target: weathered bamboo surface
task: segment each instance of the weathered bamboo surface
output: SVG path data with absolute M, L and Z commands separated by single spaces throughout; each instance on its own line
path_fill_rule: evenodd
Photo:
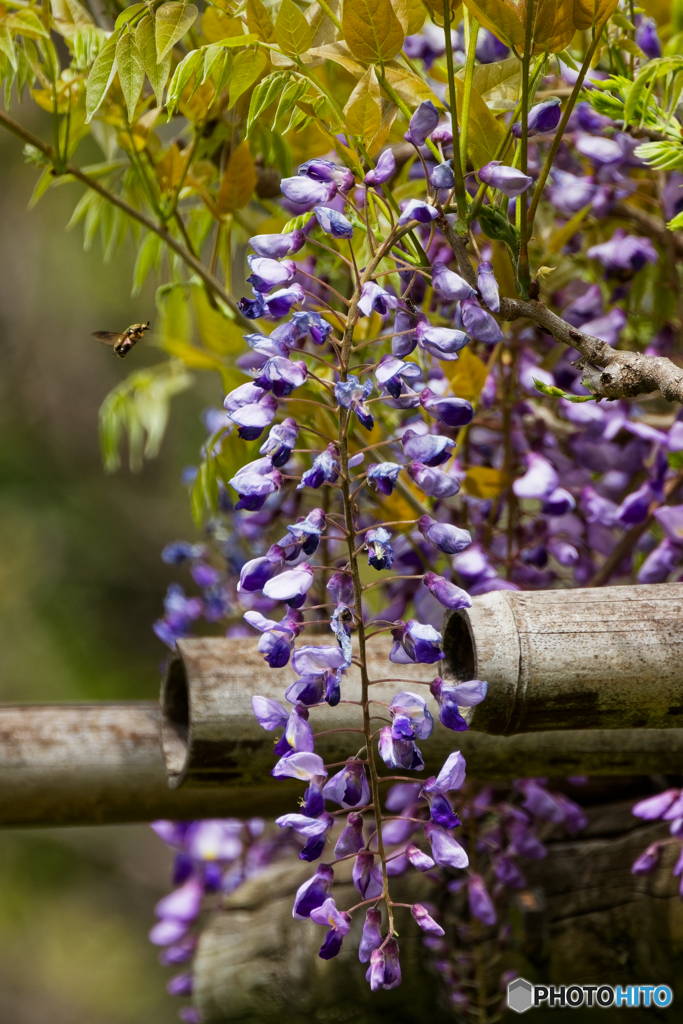
M 269 778 L 272 761 L 272 736 L 263 732 L 264 755 L 260 774 L 253 771 L 246 757 L 244 774 L 236 773 L 231 782 L 222 787 L 169 789 L 160 742 L 161 712 L 155 703 L 140 702 L 127 704 L 104 704 L 0 707 L 0 827 L 87 825 L 145 821 L 163 817 L 175 819 L 260 815 L 271 817 L 293 810 L 302 785 Z M 520 734 L 512 737 L 492 736 L 472 731 L 444 736 L 444 750 L 462 749 L 469 778 L 504 779 L 532 775 L 564 776 L 582 774 L 619 776 L 660 772 L 677 773 L 683 763 L 683 730 L 591 730 Z M 429 756 L 426 771 L 439 759 Z M 421 744 L 427 754 L 431 741 Z
M 678 849 L 668 848 L 657 872 L 651 876 L 632 876 L 630 866 L 650 842 L 667 834 L 666 825 L 640 822 L 629 813 L 634 799 L 621 797 L 587 808 L 590 823 L 583 834 L 567 841 L 559 834 L 549 842 L 549 855 L 540 862 L 520 861 L 530 887 L 521 896 L 510 894 L 514 905 L 512 946 L 497 960 L 495 943 L 490 942 L 490 991 L 495 991 L 500 973 L 512 966 L 532 982 L 547 984 L 601 984 L 666 983 L 674 987 L 674 1002 L 668 1011 L 656 1011 L 656 1019 L 671 1024 L 680 1020 L 682 954 L 683 906 L 671 871 Z M 348 1024 L 423 1024 L 454 1019 L 431 955 L 422 943 L 412 919 L 406 914 L 400 918 L 400 943 L 404 983 L 398 990 L 371 994 L 364 980 L 365 966 L 357 962 L 358 931 L 355 924 L 337 959 L 324 963 L 316 955 L 325 930 L 311 923 L 292 920 L 291 907 L 295 889 L 312 871 L 294 860 L 276 864 L 226 900 L 223 910 L 215 914 L 202 935 L 195 963 L 195 1000 L 205 1024 L 255 1020 L 262 1024 L 317 1024 L 321 1021 L 344 1021 Z M 414 872 L 392 881 L 395 899 L 434 901 L 441 907 L 446 934 L 454 933 L 459 920 L 448 895 Z M 334 885 L 338 907 L 352 905 L 359 898 L 340 871 L 340 886 Z M 581 1011 L 580 1020 L 620 1021 L 624 1010 Z M 651 1019 L 653 1011 L 632 1011 L 635 1021 Z M 536 1010 L 534 1019 L 552 1022 L 551 1011 Z
M 474 729 L 503 734 L 556 729 L 673 728 L 683 725 L 683 584 L 666 584 L 536 592 L 500 591 L 474 598 L 472 608 L 452 615 L 446 627 L 444 644 L 450 668 L 457 678 L 480 678 L 489 681 L 489 697 L 475 709 L 471 724 Z
M 278 809 L 268 802 L 274 786 L 230 791 L 191 789 L 169 790 L 160 740 L 161 714 L 156 703 L 139 702 L 130 704 L 0 707 L 0 827 L 104 824 L 153 820 L 157 818 L 186 819 L 252 814 L 255 803 L 265 815 Z M 294 798 L 294 788 L 284 783 L 287 794 L 278 794 L 275 799 Z

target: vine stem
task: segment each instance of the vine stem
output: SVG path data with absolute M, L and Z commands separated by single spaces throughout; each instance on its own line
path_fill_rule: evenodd
M 479 23 L 475 17 L 469 24 L 469 14 L 466 7 L 463 11 L 466 25 L 469 25 L 469 37 L 467 49 L 462 115 L 462 121 L 460 131 L 460 158 L 461 168 L 466 168 L 467 162 L 467 148 L 471 99 L 473 82 L 475 54 L 479 27 Z
M 525 43 L 522 64 L 522 125 L 520 151 L 520 167 L 523 173 L 527 175 L 528 149 L 528 128 L 530 61 L 531 54 L 534 5 L 532 0 L 527 0 L 527 12 L 525 30 Z M 520 234 L 519 253 L 517 268 L 517 280 L 519 289 L 524 299 L 529 298 L 530 270 L 528 252 L 529 228 L 526 197 L 524 193 L 518 200 L 518 221 Z
M 362 599 L 363 592 L 354 540 L 355 534 L 354 504 L 351 496 L 348 463 L 348 423 L 351 412 L 343 407 L 339 409 L 339 441 L 341 488 L 349 557 L 348 566 L 353 582 L 359 658 L 353 660 L 360 666 L 361 680 L 361 700 L 363 712 L 363 733 L 365 738 L 372 800 L 377 826 L 377 841 L 382 873 L 382 898 L 386 904 L 388 917 L 388 936 L 394 933 L 393 915 L 386 864 L 386 855 L 382 837 L 379 783 L 371 720 L 366 652 L 366 637 L 363 618 Z M 391 241 L 391 236 L 371 260 L 357 280 L 347 317 L 347 323 L 342 343 L 340 376 L 342 381 L 347 381 L 355 324 L 358 318 L 358 304 L 363 284 L 370 280 Z
M 451 125 L 453 137 L 453 168 L 455 183 L 455 194 L 458 217 L 458 229 L 466 232 L 467 222 L 467 197 L 461 160 L 459 143 L 455 77 L 451 31 L 452 15 L 450 0 L 443 0 L 444 34 L 445 42 Z

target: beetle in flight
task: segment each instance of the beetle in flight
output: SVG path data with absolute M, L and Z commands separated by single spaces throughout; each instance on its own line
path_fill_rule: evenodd
M 148 320 L 147 324 L 134 324 L 130 326 L 122 333 L 103 331 L 94 332 L 92 336 L 102 343 L 113 347 L 114 354 L 121 358 L 125 357 L 138 342 L 142 339 L 144 332 L 150 329 L 150 323 Z

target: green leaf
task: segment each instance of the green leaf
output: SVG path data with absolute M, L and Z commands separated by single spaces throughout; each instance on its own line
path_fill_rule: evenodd
M 147 8 L 147 3 L 140 2 L 126 8 L 117 16 L 115 23 L 115 30 L 122 28 L 123 25 L 129 22 L 141 11 Z
M 683 145 L 677 142 L 657 141 L 640 144 L 634 151 L 634 155 L 640 158 L 650 166 L 663 170 L 672 170 L 683 166 Z
M 18 63 L 17 56 L 13 40 L 5 21 L 0 22 L 0 51 L 6 55 L 14 71 L 18 71 Z
M 285 117 L 295 106 L 298 100 L 301 99 L 308 89 L 308 81 L 295 78 L 290 80 L 281 95 L 276 112 L 273 118 L 272 124 L 273 128 L 277 125 L 281 118 Z
M 33 10 L 23 9 L 11 14 L 8 18 L 8 22 L 14 33 L 36 38 L 44 38 L 49 39 L 49 33 L 45 28 L 42 23 Z
M 596 401 L 600 396 L 591 395 L 585 396 L 579 396 L 566 392 L 555 386 L 548 385 L 538 379 L 533 378 L 535 389 L 541 393 L 549 397 L 563 398 L 575 404 L 591 401 Z
M 342 22 L 345 40 L 351 53 L 360 60 L 366 63 L 381 63 L 392 59 L 400 53 L 404 39 L 404 32 L 390 0 L 344 0 Z
M 260 114 L 269 107 L 272 102 L 277 98 L 289 76 L 289 72 L 274 72 L 261 81 L 252 94 L 246 128 L 245 137 L 249 137 Z
M 112 81 L 116 72 L 116 51 L 119 38 L 115 32 L 107 42 L 96 59 L 90 72 L 86 86 L 86 123 L 90 121 L 101 104 Z
M 291 233 L 297 230 L 301 230 L 312 218 L 315 214 L 311 211 L 300 215 L 288 221 L 282 229 L 282 233 L 286 234 Z
M 224 53 L 223 47 L 217 43 L 212 43 L 204 48 L 204 54 L 203 71 L 201 81 L 201 85 L 207 80 L 212 73 L 217 63 L 222 60 Z
M 372 65 L 357 84 L 350 96 L 344 109 L 346 117 L 346 127 L 351 135 L 361 140 L 364 145 L 368 144 L 380 129 L 382 118 L 381 94 L 377 77 Z
M 678 214 L 671 220 L 667 224 L 667 228 L 672 231 L 677 230 L 683 228 L 683 211 Z
M 154 92 L 158 107 L 163 105 L 163 94 L 170 72 L 172 57 L 170 51 L 160 62 L 157 55 L 155 25 L 153 19 L 149 16 L 145 16 L 137 26 L 135 40 L 142 59 L 143 66 Z
M 260 50 L 246 50 L 235 55 L 229 85 L 229 108 L 252 86 L 262 73 L 267 64 L 267 56 Z
M 163 243 L 160 236 L 150 231 L 143 241 L 138 251 L 133 276 L 133 286 L 132 295 L 135 296 L 139 294 L 150 272 L 153 268 L 159 273 Z
M 244 34 L 237 36 L 226 37 L 226 38 L 220 41 L 222 46 L 233 49 L 240 47 L 250 46 L 259 41 L 258 35 L 254 33 L 249 34 Z
M 236 147 L 231 154 L 221 180 L 216 205 L 220 215 L 232 213 L 247 206 L 251 199 L 256 183 L 256 175 L 250 150 L 249 143 L 245 140 Z
M 293 0 L 282 0 L 275 23 L 275 39 L 282 52 L 288 56 L 296 56 L 309 50 L 313 42 L 313 36 L 308 22 Z
M 133 122 L 136 106 L 142 90 L 145 75 L 142 59 L 133 35 L 130 30 L 125 30 L 120 37 L 116 49 L 116 61 L 119 77 L 127 108 L 129 122 Z
M 176 107 L 185 88 L 194 72 L 199 70 L 203 62 L 204 57 L 202 48 L 190 52 L 176 68 L 168 90 L 167 100 L 166 103 L 168 114 L 171 115 Z
M 163 60 L 173 47 L 191 27 L 197 16 L 198 10 L 194 4 L 185 4 L 174 0 L 164 3 L 157 9 L 155 21 L 156 27 L 156 45 L 159 61 Z
M 55 180 L 52 167 L 46 167 L 37 182 L 30 200 L 28 204 L 28 209 L 31 210 L 35 207 L 42 195 L 54 184 Z

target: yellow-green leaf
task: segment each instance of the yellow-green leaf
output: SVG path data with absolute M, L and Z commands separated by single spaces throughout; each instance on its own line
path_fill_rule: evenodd
M 480 168 L 490 161 L 496 158 L 497 149 L 505 134 L 504 126 L 494 116 L 474 86 L 471 91 L 470 108 L 470 118 L 468 136 L 468 154 L 475 168 Z M 456 99 L 460 118 L 464 92 L 464 84 L 461 80 L 456 78 Z
M 424 23 L 426 16 L 426 9 L 421 0 L 406 0 L 406 5 L 408 17 L 408 25 L 406 35 L 412 35 L 420 32 Z
M 427 100 L 433 102 L 438 109 L 443 109 L 443 104 L 428 85 L 419 77 L 409 70 L 396 62 L 393 61 L 385 65 L 385 74 L 387 81 L 399 97 L 412 108 Z
M 251 199 L 256 183 L 256 175 L 248 142 L 242 141 L 231 154 L 222 177 L 217 199 L 217 208 L 220 215 L 225 215 L 246 207 Z
M 116 72 L 116 52 L 118 40 L 115 33 L 107 42 L 94 62 L 86 84 L 86 120 L 89 122 L 101 104 L 112 81 Z
M 133 121 L 136 105 L 141 93 L 144 80 L 144 69 L 141 56 L 132 33 L 126 29 L 121 35 L 116 47 L 116 61 L 119 77 L 127 108 L 129 122 Z
M 403 29 L 390 0 L 344 0 L 342 22 L 345 40 L 352 54 L 364 63 L 381 63 L 392 59 L 398 55 L 401 50 L 405 36 Z
M 274 27 L 267 9 L 261 0 L 247 0 L 247 24 L 249 31 L 258 35 L 263 41 L 271 44 L 276 42 Z
M 200 336 L 204 346 L 220 356 L 229 355 L 236 356 L 242 353 L 244 349 L 244 341 L 243 332 L 233 320 L 229 319 L 217 309 L 211 306 L 204 288 L 198 286 L 193 288 L 192 293 L 193 304 Z
M 5 21 L 0 22 L 0 52 L 2 52 L 7 56 L 14 71 L 16 72 L 18 68 L 18 64 L 16 52 L 12 38 Z
M 351 135 L 361 139 L 364 144 L 372 139 L 380 129 L 382 121 L 381 95 L 378 80 L 373 66 L 371 66 L 357 84 L 343 110 L 346 116 L 346 127 Z
M 295 56 L 305 52 L 312 47 L 313 35 L 310 27 L 306 19 L 293 0 L 282 0 L 275 23 L 275 39 L 282 52 L 288 56 Z
M 9 15 L 7 19 L 8 24 L 14 33 L 34 38 L 49 38 L 49 34 L 33 10 L 23 9 Z
M 479 65 L 474 68 L 473 81 L 474 86 L 490 110 L 499 112 L 514 110 L 518 102 L 521 84 L 521 65 L 517 58 L 512 57 L 505 60 L 491 64 Z M 464 67 L 455 76 L 464 81 L 465 72 Z
M 160 62 L 171 51 L 173 47 L 191 27 L 197 16 L 198 10 L 195 5 L 182 3 L 177 0 L 171 0 L 159 7 L 156 12 L 155 25 L 157 55 Z
M 463 485 L 465 492 L 476 498 L 484 499 L 493 498 L 500 494 L 507 485 L 508 481 L 507 475 L 500 470 L 489 467 L 477 466 L 468 469 Z
M 147 3 L 141 2 L 125 8 L 118 16 L 115 22 L 115 29 L 120 29 L 125 24 L 132 20 L 140 11 L 147 8 Z
M 470 351 L 469 347 L 465 347 L 460 351 L 458 361 L 443 362 L 441 366 L 449 380 L 454 395 L 465 399 L 471 403 L 476 403 L 487 376 L 486 364 L 478 357 Z
M 267 58 L 261 50 L 245 50 L 236 55 L 233 63 L 229 86 L 229 107 L 233 106 L 236 101 L 250 88 L 263 72 L 267 64 Z
M 153 90 L 159 107 L 163 105 L 163 94 L 170 72 L 172 57 L 170 51 L 159 63 L 157 56 L 155 27 L 153 19 L 148 15 L 141 20 L 136 29 L 135 39 L 142 60 L 143 66 Z

